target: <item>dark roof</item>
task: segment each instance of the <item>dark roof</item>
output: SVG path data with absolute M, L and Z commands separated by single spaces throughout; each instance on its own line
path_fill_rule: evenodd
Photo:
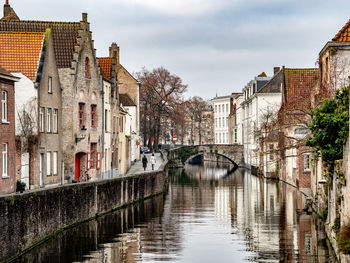
M 301 105 L 305 106 L 310 105 L 311 101 L 311 89 L 317 84 L 319 76 L 319 72 L 317 68 L 294 69 L 284 68 L 283 70 L 285 81 L 285 86 L 283 102 L 286 106 L 292 106 Z
M 262 88 L 258 90 L 258 93 L 280 93 L 281 91 L 281 84 L 283 81 L 283 73 L 284 72 L 280 71 L 272 77 L 272 79 L 267 82 Z
M 0 67 L 0 74 L 9 76 L 13 77 L 13 75 L 11 73 L 1 66 Z
M 342 28 L 334 37 L 332 40 L 335 41 L 350 41 L 350 19 Z
M 132 100 L 128 94 L 124 93 L 123 94 L 119 94 L 120 103 L 124 106 L 136 106 L 136 105 L 133 100 Z
M 58 68 L 70 68 L 73 58 L 73 54 L 75 50 L 75 46 L 78 40 L 79 30 L 81 26 L 80 22 L 61 22 L 39 21 L 14 21 L 0 20 L 0 31 L 25 32 L 45 32 L 47 28 L 51 29 L 53 43 L 56 61 Z

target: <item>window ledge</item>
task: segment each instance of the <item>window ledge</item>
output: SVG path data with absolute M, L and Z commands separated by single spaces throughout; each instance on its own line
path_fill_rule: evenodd
M 9 179 L 11 177 L 7 175 L 5 175 L 3 173 L 2 178 L 3 179 Z
M 6 120 L 2 120 L 2 124 L 10 124 L 10 122 Z

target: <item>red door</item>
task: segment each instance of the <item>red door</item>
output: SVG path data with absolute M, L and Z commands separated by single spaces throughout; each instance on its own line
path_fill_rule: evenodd
M 75 159 L 75 178 L 73 178 L 77 181 L 79 181 L 80 173 L 80 155 L 78 154 L 76 154 Z

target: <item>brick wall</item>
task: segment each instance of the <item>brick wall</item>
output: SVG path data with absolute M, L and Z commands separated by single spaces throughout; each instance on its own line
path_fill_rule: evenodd
M 7 115 L 8 123 L 2 123 L 1 118 L 1 106 L 0 109 L 0 194 L 14 192 L 16 189 L 16 176 L 15 169 L 16 163 L 15 148 L 15 128 L 14 99 L 14 85 L 12 81 L 8 81 L 4 79 L 0 79 L 0 97 L 3 90 L 7 92 Z M 2 147 L 3 143 L 7 143 L 7 161 L 8 177 L 3 177 L 2 162 Z

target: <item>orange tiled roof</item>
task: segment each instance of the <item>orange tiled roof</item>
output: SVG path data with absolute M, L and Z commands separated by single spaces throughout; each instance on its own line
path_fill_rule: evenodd
M 334 37 L 332 40 L 335 41 L 350 41 L 350 19 L 343 27 Z
M 79 32 L 81 26 L 80 22 L 59 22 L 37 21 L 12 21 L 0 20 L 0 31 L 23 32 L 45 32 L 47 28 L 51 28 L 51 34 L 53 42 L 54 49 L 56 61 L 58 68 L 70 68 L 73 57 L 74 50 L 78 40 Z
M 18 71 L 22 73 L 33 81 L 37 70 L 39 58 L 42 47 L 44 36 L 44 32 L 38 33 L 9 32 L 0 32 L 0 64 L 4 67 L 9 71 Z
M 103 58 L 98 58 L 98 63 L 100 67 L 100 69 L 101 75 L 105 78 L 109 80 L 111 80 L 112 76 L 111 77 L 112 72 L 112 68 L 113 58 L 111 57 L 101 57 Z

